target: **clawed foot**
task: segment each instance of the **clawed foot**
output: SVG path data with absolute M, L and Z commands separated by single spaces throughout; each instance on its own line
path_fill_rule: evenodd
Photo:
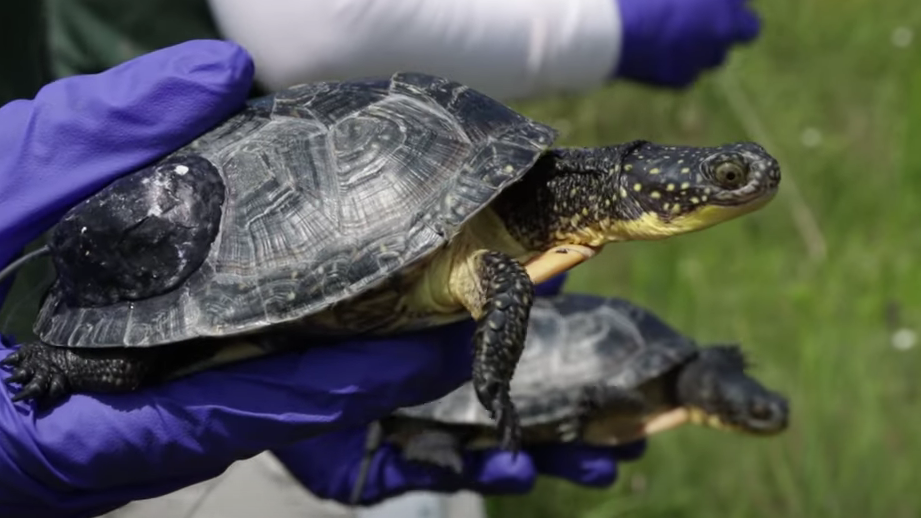
M 469 308 L 478 308 L 471 313 L 479 314 L 474 341 L 473 383 L 480 403 L 488 410 L 497 424 L 501 448 L 517 454 L 521 440 L 521 428 L 518 414 L 510 396 L 510 383 L 525 346 L 530 311 L 535 291 L 527 270 L 513 258 L 495 251 L 484 251 L 478 257 L 479 290 L 480 298 L 475 297 L 466 303 Z
M 509 395 L 509 390 L 506 388 L 497 391 L 490 404 L 486 406 L 492 417 L 497 423 L 497 430 L 500 437 L 500 447 L 517 455 L 520 449 L 521 443 L 521 427 L 519 417 Z
M 70 389 L 67 377 L 57 364 L 52 359 L 48 349 L 25 344 L 19 349 L 0 361 L 0 365 L 11 368 L 12 374 L 4 381 L 13 391 L 12 384 L 21 384 L 21 389 L 11 397 L 13 402 L 31 399 L 41 406 L 52 403 L 60 399 L 69 393 Z

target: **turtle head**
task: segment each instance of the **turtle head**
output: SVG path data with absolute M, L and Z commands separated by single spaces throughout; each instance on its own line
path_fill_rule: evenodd
M 740 349 L 736 346 L 723 345 L 704 348 L 698 356 L 682 369 L 677 378 L 677 397 L 680 403 L 690 410 L 691 421 L 710 427 L 726 429 L 757 435 L 772 435 L 784 431 L 788 425 L 789 411 L 787 400 L 782 396 L 765 388 L 761 383 L 746 374 L 746 361 Z
M 760 209 L 776 195 L 781 177 L 779 163 L 762 146 L 751 142 L 732 143 L 714 147 L 666 146 L 638 140 L 629 146 L 617 146 L 613 152 L 619 158 L 609 172 L 614 183 L 613 217 L 606 233 L 612 241 L 639 239 L 659 239 L 704 229 Z

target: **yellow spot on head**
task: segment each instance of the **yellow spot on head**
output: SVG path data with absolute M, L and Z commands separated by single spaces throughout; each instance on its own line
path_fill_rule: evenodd
M 700 200 L 696 197 L 691 197 L 690 199 L 691 203 L 696 204 L 698 204 Z
M 706 202 L 708 199 L 708 197 L 706 196 L 702 196 L 701 199 L 701 201 Z
M 676 186 L 672 183 L 668 183 L 670 184 L 667 184 L 666 189 L 668 191 L 673 191 L 675 187 Z
M 685 190 L 689 188 L 690 187 L 690 183 L 688 182 L 683 182 L 681 185 L 681 190 Z
M 622 198 L 626 198 L 627 196 L 627 192 L 625 188 L 620 188 L 620 194 Z
M 677 160 L 678 165 L 679 164 L 681 164 L 685 161 L 682 159 L 681 159 Z
M 684 167 L 686 168 L 682 168 L 681 171 L 682 174 L 686 174 L 690 172 L 690 168 Z
M 584 216 L 588 216 L 589 212 L 588 208 L 584 208 L 582 209 L 582 213 Z
M 658 174 L 660 173 L 660 169 L 658 168 L 653 168 L 648 172 L 651 174 Z
M 632 168 L 633 167 L 632 164 L 628 164 L 624 166 L 624 170 L 626 171 L 630 171 Z
M 652 191 L 650 195 L 652 199 L 659 199 L 661 196 L 660 192 L 656 191 Z
M 676 213 L 680 212 L 681 208 L 681 205 L 677 203 L 676 203 L 672 206 L 671 211 L 672 213 Z
M 511 173 L 514 169 L 512 165 L 507 165 L 504 167 L 504 171 L 507 173 Z
M 643 186 L 639 183 L 635 183 L 633 187 L 634 191 L 638 192 L 641 191 L 642 187 Z

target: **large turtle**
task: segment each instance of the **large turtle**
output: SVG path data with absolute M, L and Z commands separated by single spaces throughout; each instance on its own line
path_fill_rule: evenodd
M 650 310 L 620 298 L 573 294 L 536 298 L 532 308 L 526 345 L 511 383 L 511 397 L 521 417 L 522 444 L 536 444 L 579 440 L 594 445 L 611 445 L 631 442 L 688 422 L 760 436 L 778 435 L 788 427 L 789 409 L 786 397 L 766 388 L 746 372 L 747 362 L 738 344 L 699 347 L 696 341 L 673 328 Z M 463 450 L 493 447 L 497 444 L 496 426 L 479 405 L 475 389 L 469 382 L 438 400 L 400 410 L 370 427 L 367 453 L 354 489 L 359 496 L 371 463 L 371 454 L 385 442 L 396 445 L 407 460 L 432 464 L 460 472 L 463 468 Z
M 702 229 L 759 209 L 775 196 L 781 176 L 777 161 L 759 145 L 745 142 L 711 147 L 664 146 L 640 140 L 592 149 L 550 149 L 557 132 L 468 87 L 448 79 L 415 73 L 398 73 L 389 78 L 320 82 L 294 87 L 257 100 L 188 145 L 154 163 L 114 181 L 67 212 L 51 232 L 48 246 L 57 275 L 44 300 L 34 327 L 38 340 L 26 343 L 3 363 L 16 369 L 7 382 L 23 384 L 16 397 L 48 404 L 73 391 L 125 391 L 168 378 L 197 361 L 209 347 L 231 347 L 224 360 L 264 354 L 267 339 L 308 345 L 311 337 L 386 334 L 474 317 L 477 321 L 473 379 L 479 399 L 501 424 L 510 445 L 519 427 L 507 388 L 524 343 L 533 285 L 592 256 L 606 243 L 636 239 L 658 239 Z M 217 340 L 248 334 L 253 340 Z

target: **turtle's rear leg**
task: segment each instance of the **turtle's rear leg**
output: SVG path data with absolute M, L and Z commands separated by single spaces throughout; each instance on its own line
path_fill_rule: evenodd
M 15 401 L 31 399 L 41 405 L 51 404 L 74 392 L 126 392 L 135 389 L 147 380 L 155 368 L 162 365 L 163 352 L 161 348 L 133 348 L 77 349 L 45 345 L 39 342 L 31 342 L 24 345 L 1 361 L 0 364 L 13 368 L 13 374 L 6 379 L 7 385 L 18 383 L 22 385 L 21 390 L 11 398 Z
M 534 286 L 525 268 L 516 260 L 504 254 L 493 251 L 484 251 L 477 254 L 474 264 L 478 283 L 475 289 L 466 290 L 464 304 L 478 322 L 474 338 L 474 355 L 472 381 L 479 400 L 497 422 L 502 448 L 514 451 L 519 450 L 521 433 L 519 418 L 510 396 L 510 382 L 524 348 L 529 316 L 534 294 Z

